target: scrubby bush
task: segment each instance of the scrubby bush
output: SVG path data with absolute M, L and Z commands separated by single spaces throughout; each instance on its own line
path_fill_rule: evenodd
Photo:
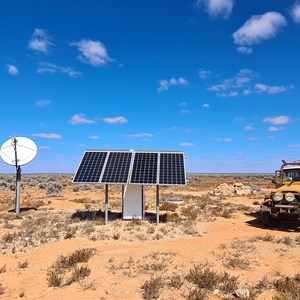
M 158 299 L 161 293 L 164 286 L 164 284 L 163 280 L 161 276 L 155 276 L 157 277 L 152 277 L 148 280 L 144 282 L 144 283 L 141 287 L 142 291 L 142 295 L 143 299 L 148 300 Z
M 39 185 L 38 185 L 40 189 L 46 189 L 47 185 L 45 182 L 41 182 L 43 183 L 39 183 Z
M 86 265 L 77 266 L 78 263 L 88 262 L 88 261 L 95 253 L 95 248 L 87 248 L 85 249 L 81 249 L 77 250 L 69 255 L 65 256 L 61 254 L 54 263 L 48 268 L 46 277 L 49 287 L 59 287 L 65 285 L 69 285 L 74 282 L 78 282 L 82 279 L 90 275 L 91 269 Z M 69 273 L 70 275 L 65 281 L 65 278 Z
M 47 192 L 48 196 L 52 197 L 56 197 L 60 195 L 60 191 L 62 190 L 63 186 L 61 183 L 57 182 L 49 182 L 47 185 Z
M 238 278 L 226 272 L 220 274 L 208 268 L 201 265 L 194 265 L 192 269 L 190 269 L 189 273 L 186 277 L 187 280 L 191 282 L 199 289 L 204 289 L 210 291 L 214 291 L 212 290 L 218 289 L 227 294 L 233 293 L 238 286 Z
M 173 203 L 166 202 L 164 203 L 160 206 L 160 210 L 175 212 L 176 208 L 178 207 L 178 205 Z
M 294 276 L 296 277 L 291 278 L 291 277 L 282 278 L 276 281 L 274 284 L 278 294 L 276 295 L 274 299 L 277 300 L 285 300 L 289 299 L 298 300 L 300 299 L 300 274 L 298 274 Z

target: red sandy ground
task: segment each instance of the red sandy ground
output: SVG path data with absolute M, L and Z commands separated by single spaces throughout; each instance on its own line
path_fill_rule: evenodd
M 264 236 L 268 233 L 277 238 L 289 237 L 295 240 L 299 235 L 299 228 L 290 228 L 290 226 L 284 226 L 279 229 L 268 229 L 261 225 L 254 215 L 240 212 L 228 219 L 219 217 L 214 221 L 200 223 L 202 230 L 199 236 L 178 236 L 172 239 L 165 239 L 144 241 L 123 239 L 129 232 L 121 232 L 121 239 L 117 240 L 112 239 L 92 241 L 84 237 L 64 240 L 42 245 L 36 248 L 29 248 L 25 254 L 21 252 L 4 254 L 0 255 L 0 268 L 6 264 L 6 272 L 0 273 L 0 282 L 5 289 L 4 294 L 0 295 L 0 299 L 72 299 L 142 299 L 140 286 L 150 278 L 150 274 L 138 271 L 137 265 L 153 252 L 166 253 L 174 253 L 173 257 L 168 263 L 168 268 L 161 274 L 165 277 L 175 274 L 185 276 L 194 264 L 205 263 L 216 271 L 227 271 L 239 277 L 240 286 L 248 288 L 256 284 L 265 276 L 271 280 L 276 279 L 279 275 L 293 276 L 300 271 L 300 246 L 293 247 L 281 244 L 262 242 L 255 242 L 255 252 L 246 254 L 252 263 L 245 270 L 237 268 L 226 269 L 222 263 L 222 259 L 226 249 L 230 249 L 230 245 L 235 239 L 246 240 L 255 236 Z M 78 282 L 66 287 L 55 288 L 49 287 L 46 278 L 47 270 L 60 254 L 68 255 L 78 249 L 88 248 L 89 247 L 96 248 L 97 253 L 89 260 L 88 265 L 91 269 L 91 273 L 87 280 L 91 283 L 91 288 L 85 290 Z M 43 209 L 65 210 L 74 211 L 79 208 L 83 208 L 83 204 L 71 202 L 70 199 L 86 197 L 93 199 L 99 198 L 99 190 L 83 191 L 74 195 L 67 186 L 63 197 L 51 199 L 51 204 L 44 206 Z M 166 289 L 162 293 L 159 299 L 183 299 L 188 291 L 184 290 Z M 253 199 L 232 197 L 226 199 L 227 202 L 240 203 L 258 209 L 258 205 L 253 205 Z M 257 299 L 272 299 L 275 291 L 265 291 Z M 205 189 L 200 192 L 189 190 L 189 186 L 179 191 L 182 193 L 205 194 Z M 125 269 L 117 266 L 124 264 L 133 259 L 132 266 Z M 17 263 L 28 261 L 28 268 L 19 268 Z M 222 299 L 216 293 L 210 299 Z M 115 270 L 111 268 L 112 264 L 116 266 Z M 123 271 L 132 271 L 129 275 Z M 166 224 L 160 224 L 160 228 Z M 39 192 L 35 191 L 36 197 Z

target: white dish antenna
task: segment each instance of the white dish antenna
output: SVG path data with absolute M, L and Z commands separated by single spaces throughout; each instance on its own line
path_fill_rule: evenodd
M 16 170 L 16 214 L 20 214 L 20 192 L 21 170 L 21 166 L 29 163 L 36 157 L 37 153 L 37 147 L 35 143 L 31 140 L 27 138 L 23 137 L 13 137 L 5 142 L 1 147 L 0 152 L 0 156 L 4 162 L 10 165 L 15 166 Z
M 6 141 L 2 146 L 0 151 L 0 155 L 3 161 L 8 164 L 14 166 L 21 166 L 27 164 L 33 160 L 36 157 L 37 153 L 37 147 L 35 143 L 31 140 L 29 138 L 23 137 L 15 137 Z

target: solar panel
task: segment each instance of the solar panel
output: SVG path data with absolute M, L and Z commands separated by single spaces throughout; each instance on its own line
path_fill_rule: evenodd
M 105 161 L 107 154 L 107 152 L 94 151 L 86 151 L 83 157 L 75 176 L 73 180 L 73 182 L 82 182 L 86 183 L 99 182 L 102 171 Z
M 134 160 L 131 177 L 130 183 L 139 184 L 157 184 L 157 173 L 158 157 L 158 153 L 156 152 L 136 152 L 135 155 Z
M 160 153 L 160 161 L 159 180 L 159 184 L 164 185 L 186 185 L 186 181 L 184 159 L 183 153 Z
M 130 169 L 132 154 L 131 152 L 110 152 L 109 155 L 101 182 L 106 183 L 117 183 L 126 184 L 128 181 L 129 169 Z
M 186 183 L 184 156 L 183 152 L 151 151 L 103 150 L 87 150 L 84 155 L 72 182 L 92 183 L 117 184 L 129 184 L 176 185 L 185 185 Z

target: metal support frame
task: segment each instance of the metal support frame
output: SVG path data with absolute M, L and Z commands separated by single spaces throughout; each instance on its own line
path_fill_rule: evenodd
M 141 203 L 142 217 L 143 222 L 145 219 L 145 210 L 144 195 L 144 187 L 142 184 L 141 191 Z
M 18 179 L 16 182 L 16 198 L 15 209 L 15 213 L 18 215 L 20 212 L 20 182 Z
M 157 185 L 156 188 L 156 225 L 159 225 L 159 185 Z
M 108 222 L 108 184 L 106 184 L 105 187 L 105 224 L 109 223 Z
M 122 202 L 122 219 L 124 219 L 124 193 L 125 189 L 123 184 L 122 187 L 122 192 L 121 190 L 122 196 L 121 195 L 122 199 L 121 198 Z

